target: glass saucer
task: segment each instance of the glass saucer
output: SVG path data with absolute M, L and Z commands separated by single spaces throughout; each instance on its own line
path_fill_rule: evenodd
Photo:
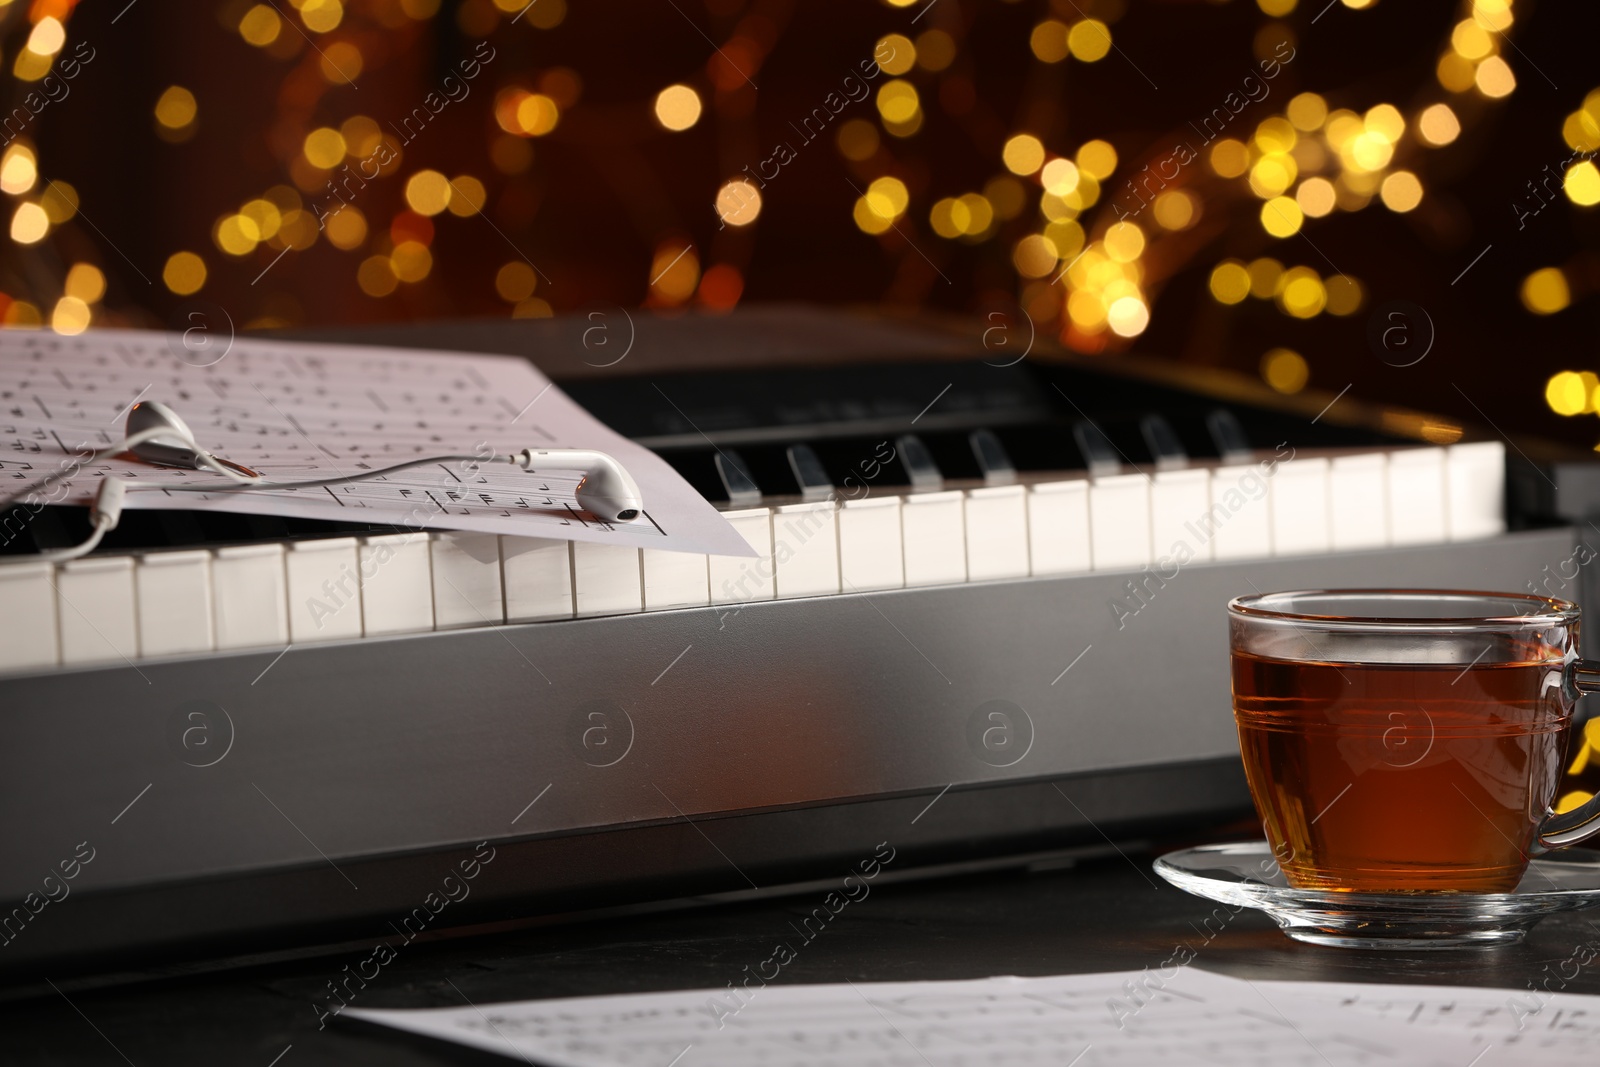
M 1314 944 L 1365 949 L 1434 949 L 1517 943 L 1545 915 L 1600 905 L 1600 853 L 1583 850 L 1558 852 L 1534 861 L 1518 887 L 1510 893 L 1368 893 L 1290 888 L 1265 841 L 1200 846 L 1170 853 L 1154 861 L 1154 870 L 1170 883 L 1194 895 L 1226 904 L 1260 909 L 1274 918 L 1289 937 Z

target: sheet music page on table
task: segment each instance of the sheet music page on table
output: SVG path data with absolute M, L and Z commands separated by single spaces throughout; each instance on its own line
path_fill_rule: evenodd
M 1593 943 L 1577 945 L 1578 953 L 1529 973 L 1531 988 L 1501 989 L 1496 988 L 1260 981 L 1259 986 L 1276 999 L 1309 998 L 1338 1005 L 1339 1009 L 1359 1018 L 1399 1023 L 1421 1032 L 1453 1031 L 1471 1033 L 1480 1044 L 1496 1050 L 1483 1058 L 1482 1067 L 1495 1063 L 1538 1064 L 1542 1067 L 1593 1067 L 1600 1059 L 1600 997 L 1564 993 L 1560 990 L 1583 969 L 1576 956 L 1586 951 L 1586 962 L 1593 963 L 1596 954 Z
M 1130 1067 L 1228 1064 L 1232 1067 L 1465 1067 L 1477 1049 L 1467 1036 L 1362 1018 L 1289 996 L 1269 1000 L 1249 983 L 1190 968 L 1176 968 L 1169 978 L 1150 971 L 1031 978 L 1003 977 L 963 981 L 756 986 L 741 1000 L 728 987 L 663 993 L 480 1004 L 422 1010 L 345 1009 L 346 1015 L 552 1067 L 964 1067 L 993 1064 L 1049 1067 Z
M 54 486 L 50 502 L 88 504 L 102 478 L 113 474 L 129 481 L 128 508 L 204 509 L 340 520 L 423 529 L 457 529 L 716 554 L 751 555 L 745 540 L 662 459 L 604 426 L 526 361 L 520 358 L 238 338 L 214 364 L 196 365 L 212 357 L 185 348 L 180 335 L 146 331 L 94 330 L 76 336 L 0 330 L 0 484 L 25 484 L 58 468 L 71 471 L 64 495 Z M 128 409 L 137 398 L 164 401 L 187 422 L 204 448 L 280 481 L 348 474 L 434 454 L 503 455 L 531 446 L 604 450 L 622 463 L 638 483 L 646 505 L 641 521 L 605 524 L 578 510 L 572 496 L 581 472 L 528 473 L 503 464 L 444 463 L 371 480 L 323 488 L 206 493 L 138 491 L 140 483 L 228 483 L 211 472 L 174 470 L 118 459 L 80 465 L 73 457 L 120 441 Z

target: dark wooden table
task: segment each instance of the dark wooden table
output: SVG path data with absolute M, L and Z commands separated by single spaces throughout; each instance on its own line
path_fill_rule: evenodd
M 1148 869 L 1153 852 L 1130 847 L 1124 856 L 1109 848 L 1066 869 L 1015 869 L 911 882 L 875 884 L 868 896 L 847 906 L 782 972 L 785 983 L 903 981 L 1157 968 L 1182 944 L 1195 950 L 1194 966 L 1250 978 L 1465 984 L 1522 990 L 1546 980 L 1565 992 L 1600 993 L 1600 958 L 1563 985 L 1551 975 L 1581 947 L 1600 948 L 1600 910 L 1548 918 L 1519 946 L 1479 950 L 1383 953 L 1319 948 L 1290 941 L 1265 917 L 1249 911 L 1233 916 L 1161 882 Z M 170 1067 L 189 1064 L 285 1067 L 364 1065 L 504 1064 L 515 1061 L 344 1020 L 319 1030 L 318 1007 L 330 982 L 367 955 L 364 945 L 334 954 L 105 986 L 79 982 L 45 983 L 0 1005 L 0 1063 Z M 365 1007 L 418 1007 L 727 985 L 769 955 L 777 940 L 797 941 L 792 925 L 822 902 L 825 887 L 778 898 L 550 924 L 405 947 L 353 1003 Z

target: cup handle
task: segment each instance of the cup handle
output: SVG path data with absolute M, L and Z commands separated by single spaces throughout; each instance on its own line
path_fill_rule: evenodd
M 1548 816 L 1541 825 L 1531 852 L 1536 855 L 1576 844 L 1600 832 L 1600 792 L 1588 801 L 1569 812 Z M 1600 661 L 1577 659 L 1568 665 L 1565 672 L 1564 685 L 1575 700 L 1579 696 L 1600 693 Z

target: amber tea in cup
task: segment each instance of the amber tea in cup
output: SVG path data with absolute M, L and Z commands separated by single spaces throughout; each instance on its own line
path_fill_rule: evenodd
M 1580 610 L 1568 602 L 1526 595 L 1423 591 L 1353 590 L 1261 594 L 1237 598 L 1229 606 L 1235 717 L 1250 791 L 1288 883 L 1295 888 L 1372 892 L 1447 891 L 1503 894 L 1516 888 L 1533 856 L 1600 832 L 1600 797 L 1563 815 L 1550 810 L 1565 760 L 1576 698 L 1600 687 L 1600 668 L 1576 658 Z

